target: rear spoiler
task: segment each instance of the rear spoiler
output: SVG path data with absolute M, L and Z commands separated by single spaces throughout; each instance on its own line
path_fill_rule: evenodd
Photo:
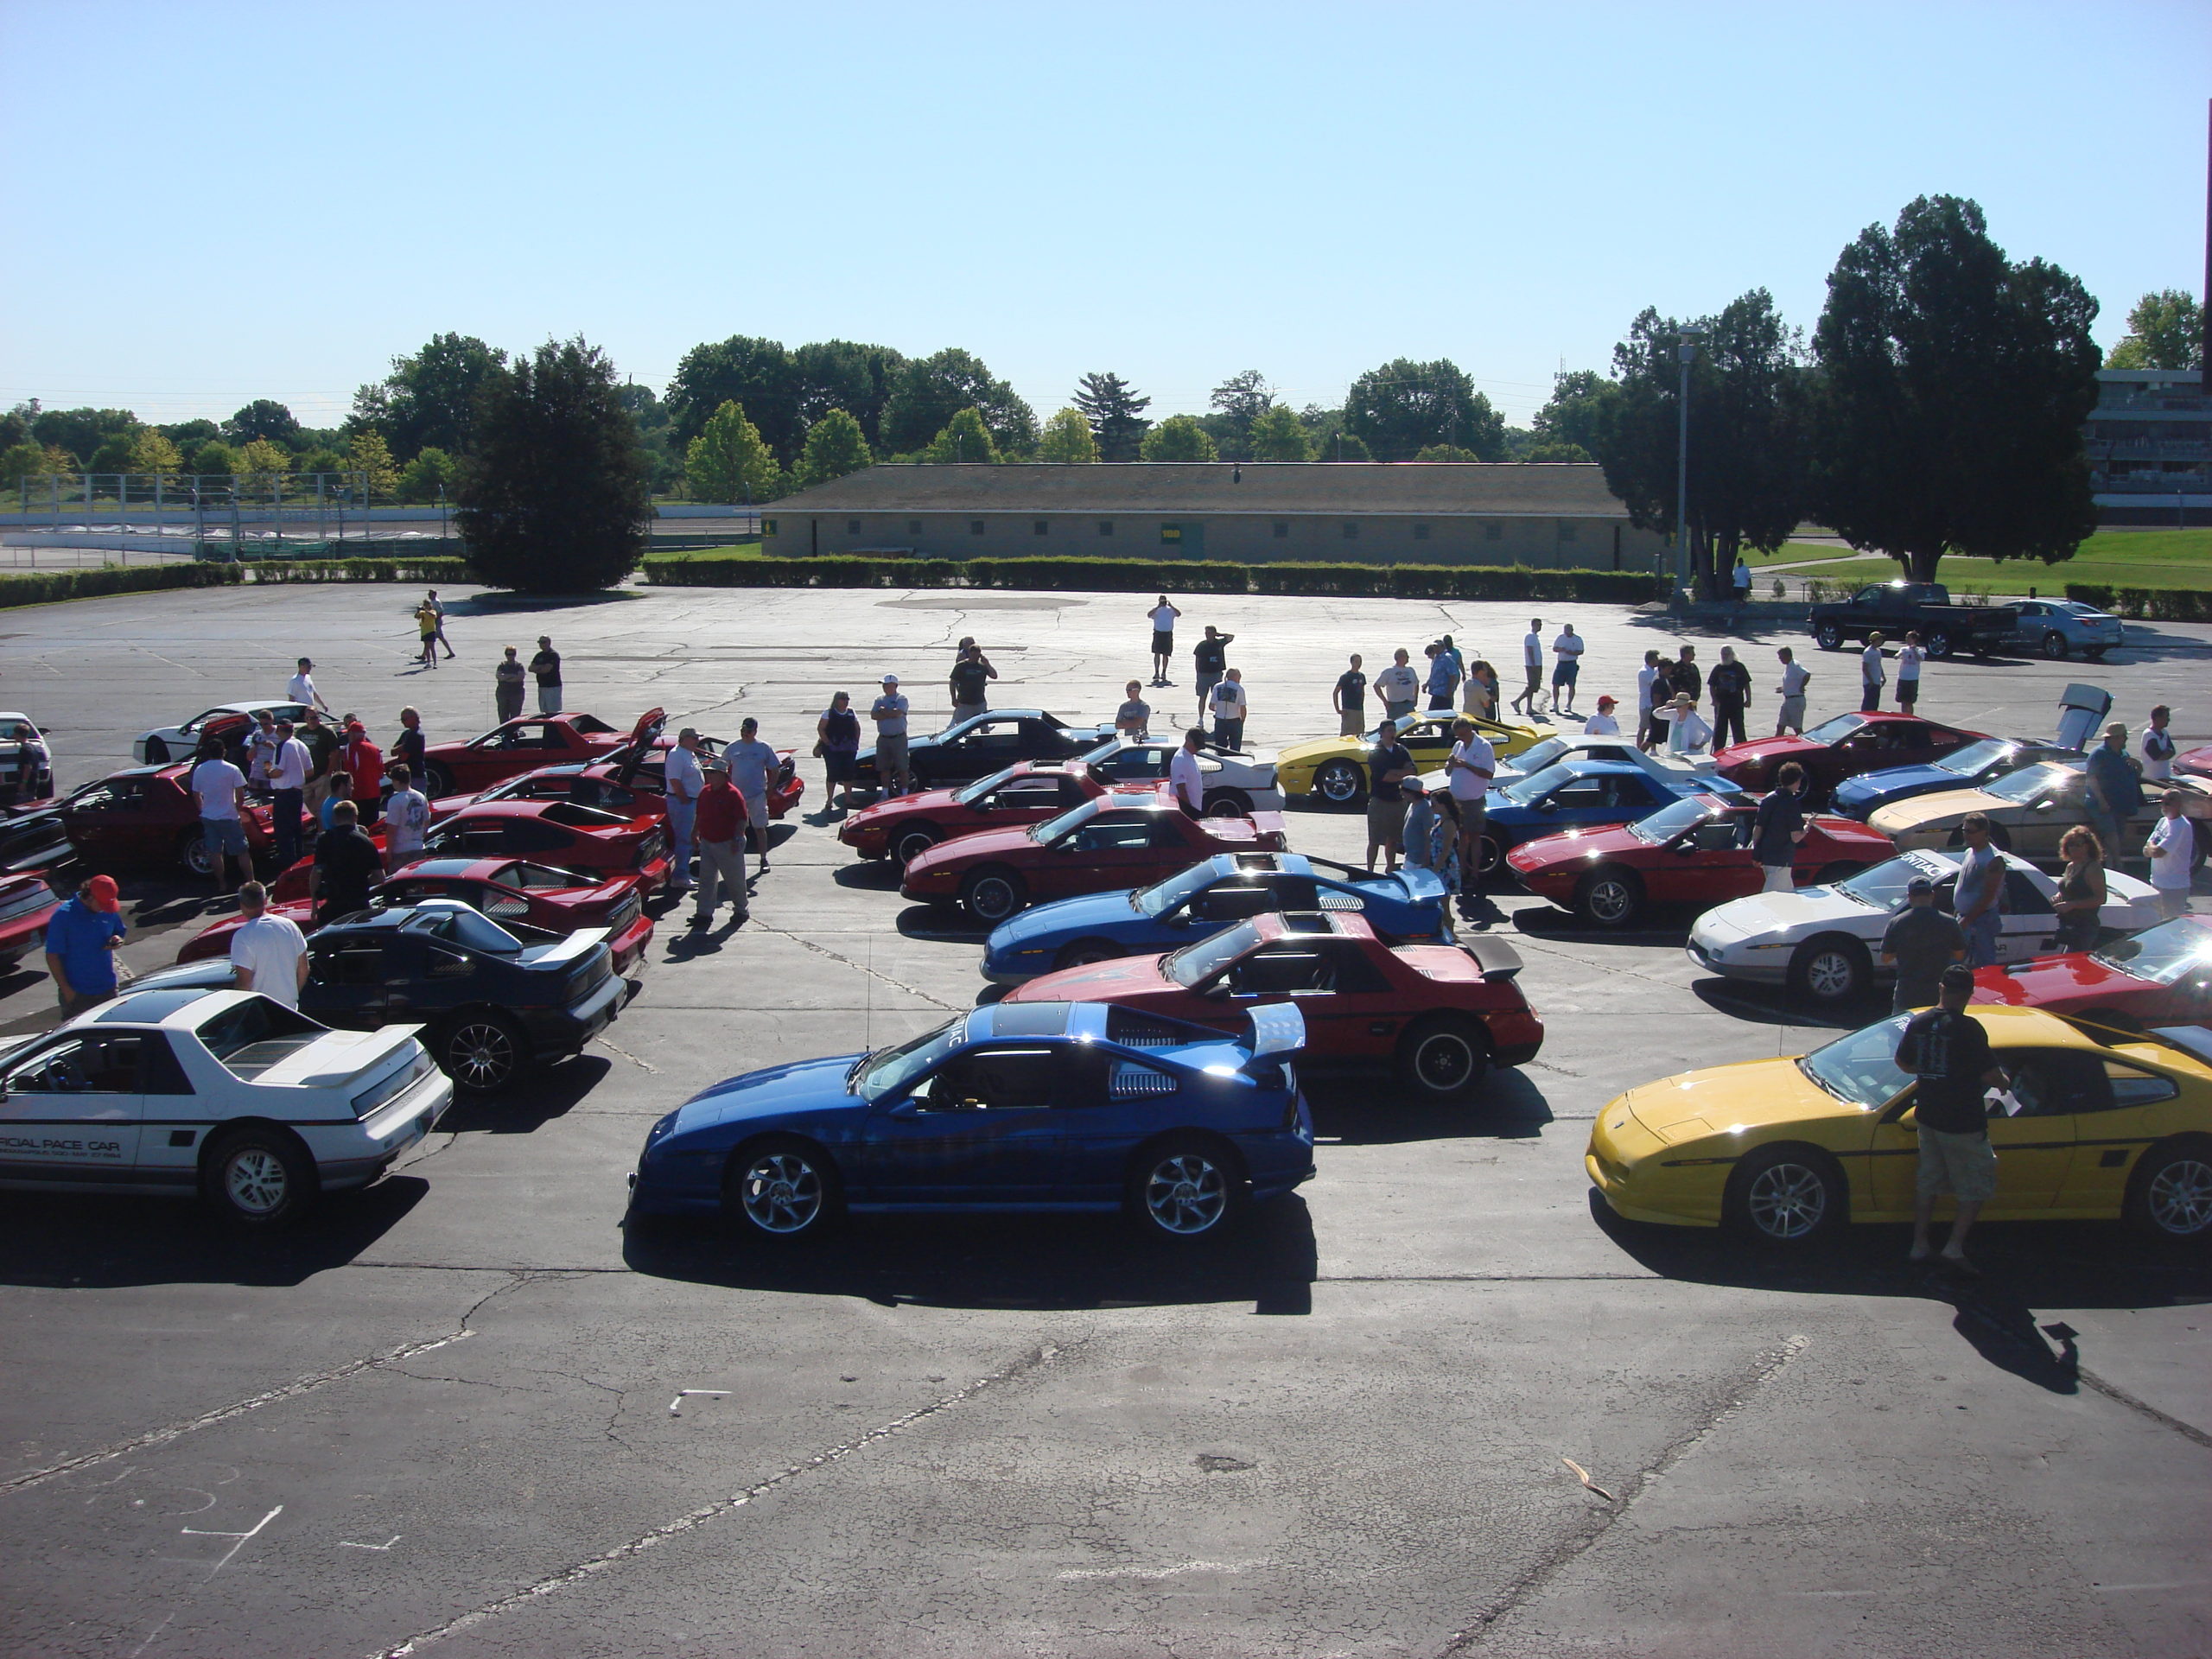
M 1503 982 L 1515 977 L 1522 969 L 1523 962 L 1517 951 L 1507 942 L 1484 934 L 1459 941 L 1459 946 L 1474 958 L 1485 980 Z
M 1250 1027 L 1249 1043 L 1251 1052 L 1240 1068 L 1248 1071 L 1268 1058 L 1296 1052 L 1303 1049 L 1307 1037 L 1302 1011 L 1289 1004 L 1257 1005 L 1247 1011 Z

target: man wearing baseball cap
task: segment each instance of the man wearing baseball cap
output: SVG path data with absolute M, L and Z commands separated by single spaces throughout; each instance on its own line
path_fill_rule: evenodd
M 894 674 L 886 674 L 881 680 L 882 693 L 871 705 L 870 715 L 877 731 L 874 763 L 880 798 L 886 798 L 907 792 L 912 784 L 908 745 L 908 699 L 899 691 L 899 678 Z
M 119 913 L 118 887 L 112 877 L 99 874 L 85 882 L 80 890 L 57 908 L 45 929 L 46 964 L 56 987 L 58 1003 L 66 1014 L 73 1014 L 112 997 L 118 985 L 113 953 L 124 938 L 127 927 Z
M 1617 699 L 1610 696 L 1601 696 L 1597 701 L 1597 712 L 1586 721 L 1584 731 L 1586 734 L 1602 735 L 1618 735 L 1621 728 L 1612 711 L 1617 706 Z
M 1955 918 L 1935 906 L 1935 885 L 1930 878 L 1918 874 L 1907 883 L 1907 904 L 1892 917 L 1885 931 L 1879 948 L 1883 966 L 1894 968 L 1897 974 L 1892 1004 L 1893 1014 L 1929 1007 L 1936 1001 L 1941 976 L 1950 965 L 1964 961 L 1968 946 L 1965 933 Z
M 701 736 L 696 728 L 685 727 L 679 731 L 675 747 L 669 751 L 664 764 L 664 789 L 671 842 L 669 893 L 678 895 L 690 886 L 696 811 L 705 785 L 698 748 Z
M 563 688 L 560 656 L 553 648 L 550 636 L 540 635 L 537 641 L 538 649 L 526 667 L 537 681 L 538 712 L 543 715 L 563 712 Z

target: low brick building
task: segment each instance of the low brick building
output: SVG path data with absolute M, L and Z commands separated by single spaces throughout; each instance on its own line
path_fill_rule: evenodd
M 796 493 L 762 509 L 763 551 L 770 555 L 894 554 L 939 558 L 1090 556 L 1503 565 L 1649 571 L 1660 568 L 1665 538 L 1635 528 L 1595 464 L 1344 463 L 1215 463 L 880 465 Z

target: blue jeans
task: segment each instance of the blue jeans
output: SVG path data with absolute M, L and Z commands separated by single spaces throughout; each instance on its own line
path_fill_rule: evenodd
M 1967 965 L 1975 969 L 1993 965 L 1997 959 L 1997 946 L 2001 929 L 2001 918 L 1993 910 L 1961 925 L 1968 944 Z
M 302 846 L 302 817 L 304 793 L 302 789 L 278 789 L 273 791 L 272 820 L 276 849 L 276 865 L 280 872 L 289 868 L 300 856 Z
M 696 804 L 693 802 L 680 802 L 671 798 L 668 800 L 668 817 L 671 840 L 670 885 L 678 888 L 690 886 Z

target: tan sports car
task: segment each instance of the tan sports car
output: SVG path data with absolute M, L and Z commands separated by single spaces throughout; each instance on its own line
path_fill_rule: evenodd
M 1960 823 L 1976 810 L 1991 818 L 1994 844 L 2039 863 L 2057 864 L 2059 840 L 2070 827 L 2088 823 L 2087 775 L 2082 762 L 2057 761 L 2037 765 L 1997 778 L 1985 785 L 1916 797 L 1880 807 L 1868 819 L 1869 827 L 1891 837 L 1901 852 L 1918 849 L 1957 850 L 1964 846 Z M 2145 801 L 2131 820 L 2122 847 L 2107 850 L 2107 859 L 2134 861 L 2160 812 L 2157 784 L 2145 783 Z M 2212 817 L 2212 780 L 2177 777 L 2170 785 L 2187 796 L 2186 815 L 2199 824 Z M 2212 832 L 2199 831 L 2196 855 L 2202 863 Z

